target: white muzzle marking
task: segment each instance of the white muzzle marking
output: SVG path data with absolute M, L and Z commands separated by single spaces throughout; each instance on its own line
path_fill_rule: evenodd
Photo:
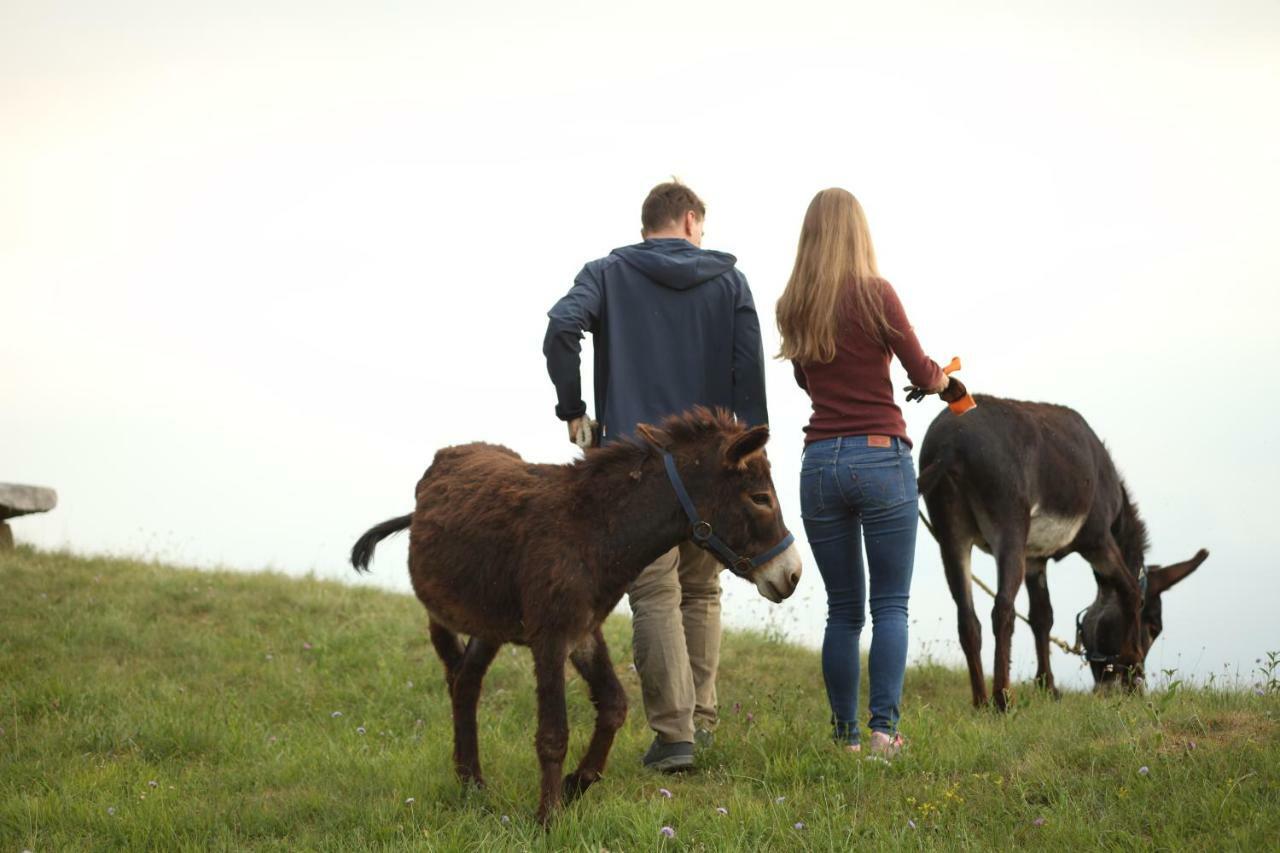
M 758 569 L 751 577 L 761 595 L 774 603 L 779 603 L 793 594 L 802 573 L 802 560 L 794 543 L 780 554 Z

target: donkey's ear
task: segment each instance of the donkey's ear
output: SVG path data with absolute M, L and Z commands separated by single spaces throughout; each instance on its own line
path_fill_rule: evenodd
M 669 449 L 672 443 L 672 438 L 668 433 L 661 429 L 645 423 L 641 423 L 636 425 L 636 433 L 646 442 L 660 449 L 665 450 Z
M 1182 580 L 1198 568 L 1210 554 L 1207 550 L 1201 549 L 1194 557 L 1187 561 L 1162 568 L 1152 569 L 1149 574 L 1149 594 L 1159 595 Z
M 750 429 L 735 437 L 727 446 L 724 453 L 726 465 L 733 468 L 742 468 L 750 458 L 763 452 L 764 446 L 769 438 L 769 429 L 767 425 L 762 425 Z

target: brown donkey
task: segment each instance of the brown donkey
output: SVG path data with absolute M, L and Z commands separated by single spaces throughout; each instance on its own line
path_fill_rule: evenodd
M 734 573 L 754 583 L 762 595 L 776 603 L 792 595 L 801 574 L 800 560 L 782 517 L 764 450 L 768 427 L 745 428 L 724 413 L 699 408 L 664 423 L 661 429 L 641 424 L 637 431 L 643 441 L 624 441 L 586 452 L 585 459 L 566 465 L 529 464 L 508 448 L 480 443 L 441 449 L 416 487 L 416 512 L 375 526 L 357 540 L 350 559 L 357 570 L 367 570 L 376 543 L 393 532 L 410 528 L 409 568 L 414 591 L 428 611 L 430 638 L 443 663 L 452 702 L 455 768 L 462 782 L 483 785 L 478 753 L 476 712 L 483 676 L 503 643 L 529 645 L 534 658 L 538 707 L 536 749 L 542 770 L 538 817 L 544 824 L 561 801 L 569 802 L 601 777 L 614 736 L 626 717 L 626 696 L 613 668 L 600 625 L 641 571 L 664 553 L 689 538 L 716 554 Z M 593 736 L 576 771 L 561 779 L 568 737 L 564 690 L 566 658 L 585 679 L 597 715 Z M 464 647 L 458 634 L 470 636 Z
M 999 578 L 991 622 L 996 643 L 992 691 L 997 709 L 1005 710 L 1008 699 L 1014 599 L 1025 577 L 1038 661 L 1037 682 L 1056 695 L 1049 659 L 1049 637 L 1053 622 L 1046 572 L 1047 563 L 1077 552 L 1091 564 L 1098 586 L 1098 598 L 1079 618 L 1079 632 L 1098 687 L 1117 682 L 1132 689 L 1140 686 L 1145 656 L 1162 628 L 1160 595 L 1195 570 L 1209 555 L 1203 549 L 1189 561 L 1164 568 L 1146 565 L 1147 530 L 1105 446 L 1078 412 L 1063 406 L 979 396 L 977 408 L 960 417 L 944 410 L 932 423 L 921 446 L 919 488 L 929 512 L 928 526 L 939 544 L 947 580 L 957 606 L 960 642 L 967 659 L 974 705 L 986 704 L 987 694 L 980 655 L 981 628 L 973 608 L 969 560 L 974 545 L 996 557 Z

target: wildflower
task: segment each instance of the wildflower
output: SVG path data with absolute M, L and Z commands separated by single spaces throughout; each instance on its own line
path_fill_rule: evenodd
M 907 824 L 909 828 L 913 830 L 917 828 L 916 824 L 913 819 L 908 819 Z
M 405 801 L 405 805 L 413 805 L 415 802 L 415 798 L 413 797 L 408 797 Z
M 411 689 L 415 686 L 412 680 L 408 680 L 407 682 L 406 680 L 406 687 L 407 689 Z
M 805 824 L 802 822 L 796 822 L 792 827 L 797 830 L 802 830 L 805 828 Z
M 754 721 L 754 714 L 749 712 L 748 712 L 746 716 L 746 719 L 749 723 Z
M 108 807 L 107 812 L 109 816 L 114 816 L 116 812 L 116 811 L 115 807 Z
M 660 830 L 660 834 L 665 837 L 670 838 L 674 838 L 676 834 L 674 829 L 669 826 L 663 826 Z
M 1260 688 L 1255 688 L 1254 692 L 1256 696 L 1260 697 L 1265 696 L 1265 691 Z
M 152 780 L 148 782 L 148 786 L 153 789 L 157 788 L 158 784 L 156 780 Z
M 312 650 L 313 647 L 311 643 L 307 641 L 303 641 L 302 646 L 303 650 Z
M 1187 742 L 1187 749 L 1190 751 L 1194 751 L 1197 747 L 1197 743 L 1193 740 Z
M 733 712 L 736 714 L 740 712 L 741 706 L 740 702 L 735 702 L 733 708 Z
M 415 726 L 419 727 L 424 725 L 424 720 L 423 720 L 419 718 L 415 720 Z
M 331 717 L 334 718 L 338 718 L 340 717 L 344 714 L 340 711 L 335 710 L 331 713 Z
M 1046 820 L 1043 816 L 1035 818 L 1032 822 L 1032 826 L 1040 827 L 1045 826 Z
M 356 729 L 356 733 L 359 735 L 363 735 L 367 732 L 364 726 L 358 726 Z
M 786 798 L 784 797 L 786 796 L 778 796 L 775 800 L 775 804 L 780 804 L 784 802 Z
M 1139 774 L 1145 776 L 1149 774 L 1149 767 L 1144 765 L 1139 768 L 1138 771 Z
M 273 656 L 270 652 L 265 654 L 265 659 L 269 661 L 273 660 Z
M 500 824 L 506 825 L 510 823 L 510 817 L 504 814 L 500 816 Z
M 717 807 L 715 810 L 718 814 L 723 815 L 728 815 L 728 810 L 724 807 Z
M 658 792 L 663 798 L 671 799 L 673 796 L 671 791 L 665 788 L 659 788 Z

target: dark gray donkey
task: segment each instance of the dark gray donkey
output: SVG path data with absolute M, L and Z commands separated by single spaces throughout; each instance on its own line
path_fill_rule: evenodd
M 958 613 L 959 638 L 968 662 L 974 704 L 979 707 L 988 701 L 981 659 L 981 628 L 973 607 L 970 567 L 973 545 L 996 557 L 998 576 L 992 622 L 996 650 L 992 691 L 997 709 L 1004 710 L 1009 702 L 1010 647 L 1014 622 L 1014 599 L 1025 575 L 1038 660 L 1036 681 L 1056 695 L 1049 659 L 1049 637 L 1053 621 L 1045 564 L 1077 552 L 1091 564 L 1098 586 L 1097 598 L 1077 619 L 1079 637 L 1098 687 L 1118 682 L 1129 689 L 1141 686 L 1145 656 L 1162 629 L 1160 595 L 1196 569 L 1209 555 L 1204 549 L 1188 561 L 1164 568 L 1146 565 L 1148 533 L 1105 446 L 1078 412 L 1063 406 L 978 396 L 976 409 L 960 416 L 944 410 L 932 423 L 921 446 L 919 484 Z

